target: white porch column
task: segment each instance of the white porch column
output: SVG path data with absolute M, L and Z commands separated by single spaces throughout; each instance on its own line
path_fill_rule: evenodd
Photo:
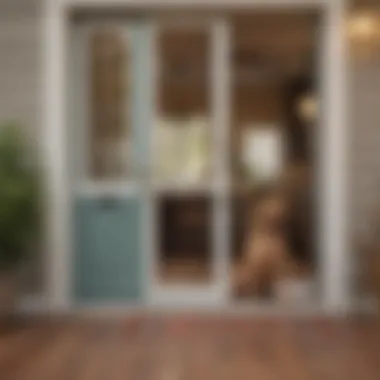
M 322 31 L 324 48 L 322 56 L 323 78 L 321 82 L 322 86 L 322 117 L 320 125 L 321 135 L 319 155 L 322 182 L 321 187 L 321 201 L 320 216 L 321 220 L 320 251 L 322 255 L 321 266 L 322 274 L 324 305 L 331 312 L 344 312 L 349 306 L 349 279 L 348 279 L 350 256 L 348 244 L 348 214 L 347 209 L 348 187 L 348 140 L 349 134 L 346 116 L 346 68 L 347 62 L 345 44 L 345 0 L 330 0 L 327 5 Z
M 71 285 L 69 252 L 70 254 L 70 210 L 68 187 L 68 181 L 66 123 L 66 43 L 66 12 L 59 0 L 46 0 L 45 7 L 43 32 L 45 41 L 44 58 L 45 87 L 43 103 L 44 124 L 45 168 L 47 191 L 45 203 L 47 218 L 46 228 L 47 236 L 47 264 L 46 268 L 47 278 L 47 302 L 50 310 L 56 312 L 66 311 L 70 306 L 70 291 Z

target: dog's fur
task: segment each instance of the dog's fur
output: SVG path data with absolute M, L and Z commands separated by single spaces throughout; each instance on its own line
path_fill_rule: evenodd
M 262 192 L 261 196 L 255 199 L 250 209 L 248 220 L 248 231 L 244 247 L 244 251 L 241 259 L 235 270 L 233 277 L 234 287 L 235 294 L 241 296 L 252 296 L 250 295 L 262 296 L 269 295 L 275 291 L 274 287 L 277 282 L 288 275 L 290 269 L 291 263 L 288 247 L 285 236 L 285 231 L 284 227 L 288 212 L 285 197 L 279 192 L 271 190 Z

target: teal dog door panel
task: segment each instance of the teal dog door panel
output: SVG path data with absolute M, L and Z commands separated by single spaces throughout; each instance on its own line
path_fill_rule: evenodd
M 75 288 L 76 298 L 83 301 L 98 300 L 110 301 L 115 300 L 135 300 L 141 297 L 141 266 L 142 262 L 141 251 L 141 206 L 139 200 L 118 198 L 85 199 L 77 199 L 75 209 Z

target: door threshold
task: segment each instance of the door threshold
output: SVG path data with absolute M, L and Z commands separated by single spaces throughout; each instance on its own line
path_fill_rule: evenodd
M 242 305 L 230 303 L 232 304 L 225 305 L 215 302 L 210 302 L 207 304 L 174 304 L 158 302 L 147 305 L 139 303 L 108 303 L 96 302 L 89 304 L 77 305 L 64 313 L 53 313 L 59 315 L 63 314 L 75 317 L 96 318 L 122 318 L 134 316 L 161 316 L 178 315 L 211 316 L 241 318 L 295 318 L 346 317 L 350 315 L 371 315 L 375 312 L 366 308 L 360 308 L 360 305 L 353 305 L 353 307 L 345 310 L 325 306 L 318 303 L 309 303 L 294 307 L 286 306 L 263 304 Z M 45 310 L 40 310 L 42 315 L 47 312 Z

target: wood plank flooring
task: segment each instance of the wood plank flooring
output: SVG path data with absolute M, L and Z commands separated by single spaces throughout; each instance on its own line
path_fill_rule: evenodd
M 315 320 L 295 320 L 227 317 L 179 315 L 175 316 L 152 315 L 114 320 L 24 320 L 0 329 L 0 380 L 205 380 L 380 380 L 380 324 L 370 321 L 325 319 Z

